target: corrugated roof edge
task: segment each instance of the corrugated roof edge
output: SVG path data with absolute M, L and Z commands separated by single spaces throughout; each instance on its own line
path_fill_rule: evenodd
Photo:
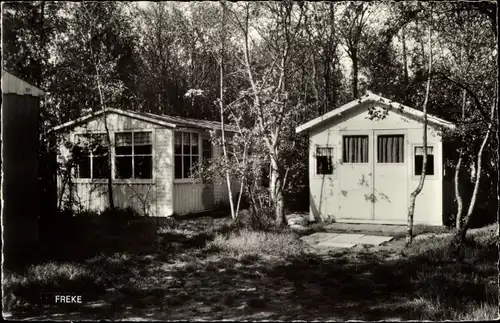
M 221 130 L 220 123 L 215 121 L 168 116 L 166 115 L 161 115 L 145 112 L 141 112 L 130 110 L 126 110 L 111 108 L 107 108 L 106 112 L 110 112 L 119 114 L 144 121 L 172 128 L 177 128 L 178 126 L 190 128 Z M 100 115 L 105 111 L 101 110 L 71 121 L 64 123 L 49 130 L 49 132 L 55 132 L 68 127 L 75 126 Z M 229 125 L 225 125 L 225 131 L 236 132 L 236 127 Z

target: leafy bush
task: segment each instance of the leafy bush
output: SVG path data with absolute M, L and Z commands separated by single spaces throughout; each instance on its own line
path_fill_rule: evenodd
M 133 219 L 139 217 L 140 215 L 137 210 L 136 211 L 133 207 L 127 206 L 129 207 L 121 208 L 113 208 L 115 209 L 106 208 L 101 214 L 101 216 L 109 218 L 122 219 Z
M 272 231 L 275 229 L 274 214 L 272 208 L 265 208 L 258 212 L 257 214 L 251 211 L 246 209 L 240 211 L 235 223 L 235 227 L 239 229 L 248 229 L 260 231 Z
M 496 247 L 499 243 L 499 237 L 497 233 L 498 228 L 498 224 L 494 224 L 478 229 L 471 229 L 469 233 L 470 233 L 472 239 L 479 245 L 486 247 Z

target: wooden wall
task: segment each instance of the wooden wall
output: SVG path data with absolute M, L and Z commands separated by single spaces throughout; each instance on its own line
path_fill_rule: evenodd
M 4 94 L 2 104 L 2 121 L 3 195 L 3 227 L 4 240 L 6 247 L 21 244 L 30 244 L 37 240 L 39 203 L 39 192 L 37 180 L 39 138 L 38 133 L 39 109 L 39 98 L 31 95 Z
M 153 179 L 149 180 L 113 180 L 113 195 L 116 207 L 132 207 L 143 215 L 144 204 L 148 205 L 149 216 L 156 216 L 165 217 L 173 214 L 173 190 L 172 129 L 142 121 L 129 117 L 113 113 L 109 113 L 106 118 L 112 141 L 114 143 L 114 133 L 125 131 L 151 131 L 153 140 Z M 81 211 L 83 209 L 102 211 L 109 205 L 106 180 L 102 180 L 74 179 L 75 199 L 77 199 L 73 209 Z M 104 123 L 101 116 L 84 124 L 77 126 L 63 136 L 65 140 L 73 141 L 75 134 L 92 132 L 97 133 L 105 133 Z M 68 200 L 68 186 L 62 191 L 61 178 L 58 178 L 58 195 L 62 193 L 64 199 Z M 63 160 L 69 157 L 69 152 L 62 144 L 59 148 L 59 158 Z

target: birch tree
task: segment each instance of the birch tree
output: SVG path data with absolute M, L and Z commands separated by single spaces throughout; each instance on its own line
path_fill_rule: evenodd
M 417 196 L 420 194 L 423 188 L 425 180 L 427 164 L 427 129 L 428 125 L 427 114 L 427 107 L 431 85 L 432 71 L 432 24 L 429 24 L 428 31 L 428 35 L 429 39 L 428 44 L 429 49 L 428 60 L 428 73 L 425 96 L 423 104 L 423 132 L 422 136 L 423 148 L 423 160 L 421 174 L 418 184 L 414 191 L 410 194 L 410 198 L 408 211 L 407 224 L 407 229 L 406 244 L 407 246 L 411 245 L 413 238 L 413 229 L 414 213 L 416 201 Z M 431 9 L 430 15 L 432 18 L 432 7 Z
M 250 88 L 242 93 L 251 99 L 251 104 L 247 105 L 256 121 L 258 132 L 264 144 L 270 165 L 270 179 L 269 192 L 275 219 L 275 224 L 279 226 L 284 225 L 284 207 L 283 190 L 287 182 L 288 169 L 284 169 L 280 161 L 282 157 L 283 133 L 289 120 L 298 108 L 290 96 L 290 87 L 289 82 L 291 74 L 291 57 L 303 23 L 304 15 L 303 7 L 288 1 L 277 3 L 243 4 L 239 12 L 232 11 L 231 17 L 238 27 L 242 37 L 241 62 Z M 267 66 L 263 67 L 263 72 L 258 73 L 256 67 L 263 63 L 255 60 L 258 55 L 257 49 L 265 51 Z M 260 25 L 251 25 L 252 16 L 260 12 L 267 16 L 258 16 Z M 260 46 L 256 46 L 257 40 L 254 35 L 256 32 L 259 36 Z M 267 20 L 268 24 L 261 24 Z

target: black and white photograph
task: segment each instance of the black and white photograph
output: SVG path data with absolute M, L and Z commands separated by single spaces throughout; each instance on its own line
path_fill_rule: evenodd
M 1 133 L 2 317 L 9 320 L 90 321 L 487 321 L 499 319 L 500 132 L 498 106 L 498 6 L 496 1 L 219 1 L 1 1 Z

